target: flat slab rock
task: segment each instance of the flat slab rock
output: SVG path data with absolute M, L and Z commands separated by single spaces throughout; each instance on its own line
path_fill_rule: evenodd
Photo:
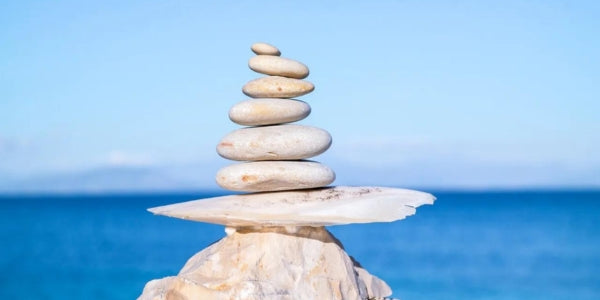
M 346 253 L 338 240 L 322 227 L 300 227 L 291 232 L 282 227 L 271 227 L 256 231 L 239 229 L 190 258 L 178 275 L 151 281 L 147 283 L 138 300 L 194 299 L 242 299 L 246 300 L 313 299 L 381 299 L 390 295 L 392 291 L 384 281 L 370 274 Z
M 433 204 L 435 197 L 427 193 L 412 190 L 382 187 L 358 187 L 338 186 L 324 188 L 289 191 L 257 193 L 224 196 L 191 201 L 152 208 L 148 210 L 155 214 L 195 221 L 220 224 L 230 227 L 261 226 L 324 226 L 356 223 L 389 222 L 399 220 L 416 213 L 416 207 L 426 204 Z

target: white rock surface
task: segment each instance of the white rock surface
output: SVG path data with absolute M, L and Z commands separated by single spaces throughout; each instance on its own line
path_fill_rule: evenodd
M 233 106 L 229 112 L 229 118 L 234 122 L 241 125 L 252 126 L 269 125 L 293 122 L 301 120 L 307 117 L 311 111 L 311 107 L 305 102 L 293 99 L 265 98 L 251 99 L 240 102 Z
M 331 135 L 326 131 L 322 129 L 310 126 L 286 124 L 287 125 L 279 125 L 256 127 L 241 128 L 230 133 L 221 140 L 217 146 L 217 153 L 226 159 L 241 161 L 284 160 L 296 160 L 308 158 L 321 154 L 330 147 L 332 140 Z
M 291 98 L 301 96 L 309 93 L 314 90 L 314 85 L 308 81 L 278 76 L 266 76 L 251 81 L 244 85 L 242 89 L 243 93 L 253 98 Z
M 279 50 L 279 49 L 274 46 L 267 43 L 259 42 L 252 45 L 251 44 L 251 49 L 255 54 L 260 55 L 265 55 L 280 56 L 281 54 Z
M 216 178 L 217 183 L 223 188 L 235 191 L 254 192 L 276 191 L 322 187 L 332 183 L 335 179 L 335 173 L 328 167 L 317 162 L 307 161 L 262 161 L 258 162 L 252 162 L 235 164 L 223 168 L 218 171 Z
M 249 300 L 292 299 L 367 299 L 390 296 L 391 290 L 385 282 L 371 275 L 348 256 L 339 242 L 328 231 L 321 227 L 302 227 L 292 231 L 286 231 L 283 227 L 263 228 L 260 232 L 241 229 L 198 253 L 189 259 L 178 275 L 148 282 L 138 300 L 182 299 L 241 299 Z
M 248 63 L 249 68 L 256 72 L 268 75 L 272 75 L 300 79 L 306 78 L 309 74 L 309 70 L 307 66 L 302 63 L 292 59 L 269 55 L 258 55 L 251 58 Z
M 433 204 L 435 197 L 430 194 L 418 191 L 394 188 L 378 187 L 356 187 L 339 186 L 317 189 L 233 195 L 190 201 L 152 208 L 148 210 L 155 214 L 195 221 L 212 223 L 235 227 L 252 226 L 318 226 L 339 225 L 355 223 L 390 222 L 403 219 L 408 216 L 414 215 L 417 207 L 426 204 Z

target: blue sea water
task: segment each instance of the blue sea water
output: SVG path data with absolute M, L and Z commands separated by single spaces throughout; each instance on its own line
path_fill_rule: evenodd
M 390 284 L 397 299 L 600 299 L 600 192 L 438 192 L 436 205 L 420 207 L 416 215 L 400 222 L 338 226 L 330 227 L 330 231 L 343 243 L 348 253 L 354 257 L 368 270 Z M 216 195 L 209 193 L 171 195 L 39 196 L 0 196 L 0 299 L 134 299 L 140 294 L 146 281 L 176 274 L 189 257 L 224 236 L 223 227 L 152 215 L 145 208 Z

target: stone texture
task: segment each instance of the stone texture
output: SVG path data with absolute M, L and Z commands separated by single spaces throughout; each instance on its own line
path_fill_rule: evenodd
M 216 178 L 217 183 L 223 188 L 235 191 L 254 192 L 276 191 L 322 187 L 332 183 L 335 179 L 335 173 L 328 167 L 319 163 L 310 161 L 263 161 L 259 162 L 253 162 L 236 164 L 225 167 L 218 171 Z
M 293 99 L 264 98 L 260 99 L 251 99 L 240 102 L 233 106 L 229 112 L 229 118 L 234 122 L 241 125 L 252 126 L 269 125 L 299 121 L 307 117 L 311 111 L 311 107 L 305 102 Z
M 311 126 L 287 124 L 282 125 L 242 128 L 234 131 L 225 136 L 217 146 L 217 150 L 218 154 L 225 158 L 233 160 L 242 161 L 283 160 L 295 160 L 309 158 L 320 154 L 327 150 L 330 146 L 332 141 L 330 134 L 325 130 Z
M 237 227 L 252 226 L 318 226 L 339 225 L 355 223 L 388 222 L 396 221 L 415 214 L 416 208 L 422 205 L 434 203 L 435 197 L 430 194 L 418 191 L 394 188 L 361 186 L 357 187 L 337 186 L 325 188 L 223 196 L 179 203 L 149 209 L 152 213 L 162 215 L 194 221 L 205 222 Z
M 255 54 L 260 55 L 265 55 L 280 56 L 281 54 L 279 50 L 279 49 L 272 45 L 265 43 L 259 42 L 252 45 L 251 44 L 251 49 Z
M 309 93 L 314 90 L 314 85 L 308 81 L 278 76 L 266 76 L 251 81 L 244 85 L 242 89 L 243 93 L 253 98 L 291 98 L 301 96 Z
M 386 297 L 391 294 L 391 290 L 385 282 L 371 275 L 350 257 L 346 253 L 338 240 L 322 227 L 304 227 L 287 229 L 280 227 L 256 229 L 241 228 L 214 244 L 193 256 L 185 265 L 177 276 L 150 281 L 145 287 L 139 300 L 192 299 L 244 299 L 248 300 L 293 299 L 368 299 Z
M 306 78 L 309 74 L 309 70 L 307 66 L 295 60 L 276 56 L 266 55 L 258 55 L 251 58 L 248 63 L 249 68 L 256 72 L 268 75 L 282 76 L 284 77 L 300 79 Z

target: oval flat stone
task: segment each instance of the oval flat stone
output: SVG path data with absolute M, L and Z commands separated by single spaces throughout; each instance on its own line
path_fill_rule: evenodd
M 330 147 L 332 139 L 330 134 L 326 131 L 322 129 L 314 127 L 301 125 L 276 125 L 270 126 L 242 128 L 234 131 L 225 136 L 220 142 L 217 147 L 218 154 L 225 158 L 233 160 L 244 161 L 275 160 L 292 160 L 303 159 L 315 156 L 324 152 Z
M 219 224 L 235 227 L 254 226 L 324 226 L 356 223 L 389 222 L 403 219 L 408 216 L 414 215 L 417 207 L 426 204 L 433 204 L 435 199 L 433 195 L 418 191 L 394 188 L 365 186 L 351 187 L 338 186 L 325 188 L 223 196 L 179 203 L 149 209 L 151 213 L 189 220 Z
M 303 79 L 309 75 L 309 70 L 307 66 L 298 61 L 277 56 L 265 55 L 258 55 L 251 58 L 248 63 L 249 68 L 256 72 L 268 75 L 282 76 L 290 78 Z
M 238 103 L 231 108 L 229 112 L 229 118 L 234 122 L 241 125 L 250 126 L 268 125 L 286 123 L 298 121 L 307 117 L 311 111 L 311 107 L 305 102 L 293 99 L 265 98 L 246 100 Z
M 266 76 L 248 82 L 242 89 L 243 93 L 253 98 L 291 98 L 301 96 L 309 93 L 314 90 L 314 85 L 307 81 L 277 76 Z
M 254 192 L 276 191 L 315 188 L 325 186 L 335 181 L 335 173 L 328 167 L 317 162 L 307 161 L 263 161 L 259 162 L 250 162 L 236 164 L 225 167 L 218 171 L 216 178 L 217 183 L 223 188 L 235 191 Z
M 254 43 L 251 47 L 251 49 L 255 54 L 260 55 L 266 55 L 277 56 L 281 55 L 279 49 L 272 45 L 266 43 L 258 42 L 259 43 Z

